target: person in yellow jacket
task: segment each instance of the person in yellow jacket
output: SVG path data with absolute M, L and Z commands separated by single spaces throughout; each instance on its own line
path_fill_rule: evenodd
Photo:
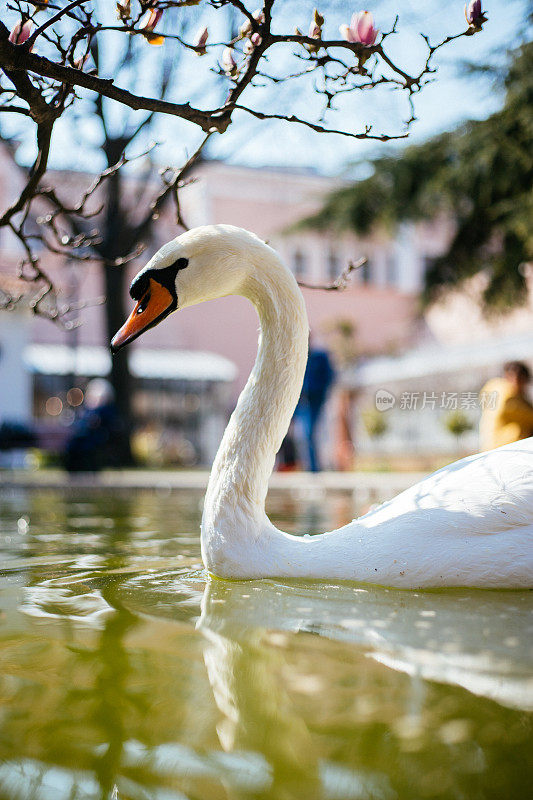
M 523 363 L 516 360 L 505 364 L 503 370 L 503 377 L 489 380 L 482 389 L 480 394 L 482 409 L 482 414 L 480 424 L 480 440 L 482 450 L 489 450 L 533 435 L 533 405 L 529 402 L 526 392 L 531 379 L 530 369 Z M 490 403 L 486 400 L 491 397 Z

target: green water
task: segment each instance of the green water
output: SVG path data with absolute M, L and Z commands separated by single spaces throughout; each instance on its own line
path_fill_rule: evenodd
M 347 800 L 358 798 L 455 798 L 462 800 L 526 798 L 531 790 L 531 663 L 532 593 L 519 592 L 404 592 L 358 586 L 269 581 L 239 582 L 206 581 L 200 561 L 199 528 L 201 496 L 136 492 L 126 494 L 20 492 L 0 494 L 0 800 L 186 800 L 250 799 Z M 333 499 L 313 505 L 278 500 L 269 503 L 273 519 L 288 530 L 327 529 L 350 520 L 356 511 L 346 499 Z

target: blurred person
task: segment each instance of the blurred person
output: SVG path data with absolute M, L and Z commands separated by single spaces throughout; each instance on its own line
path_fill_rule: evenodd
M 505 364 L 503 368 L 503 377 L 492 379 L 487 382 L 481 391 L 480 396 L 482 400 L 482 414 L 480 424 L 480 441 L 482 450 L 488 450 L 523 439 L 533 436 L 533 406 L 527 396 L 527 387 L 531 380 L 531 374 L 527 365 L 519 361 L 512 361 Z
M 316 434 L 328 393 L 335 379 L 335 375 L 330 358 L 326 350 L 313 347 L 312 341 L 310 336 L 309 345 L 309 352 L 301 396 L 296 410 L 296 414 L 302 426 L 304 435 L 308 469 L 313 472 L 317 472 L 321 470 L 317 449 Z
M 64 456 L 65 467 L 69 472 L 84 471 L 96 471 L 107 466 L 113 466 L 115 462 L 115 447 L 122 429 L 116 407 L 114 391 L 109 381 L 101 378 L 90 380 L 87 386 L 85 394 L 83 407 L 80 415 L 73 425 L 72 433 L 66 445 Z

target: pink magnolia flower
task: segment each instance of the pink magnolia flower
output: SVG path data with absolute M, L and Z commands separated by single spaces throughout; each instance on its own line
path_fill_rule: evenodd
M 465 16 L 469 26 L 477 29 L 481 29 L 482 24 L 488 20 L 483 13 L 481 0 L 470 0 L 465 7 Z
M 200 56 L 206 54 L 206 45 L 208 38 L 209 33 L 207 27 L 203 27 L 205 28 L 199 30 L 196 35 L 193 42 L 194 46 L 197 48 L 196 53 Z
M 148 32 L 152 32 L 162 17 L 163 11 L 157 8 L 150 8 L 147 12 L 140 25 L 140 29 Z
M 18 45 L 24 44 L 30 36 L 33 28 L 33 23 L 29 19 L 24 22 L 21 20 L 13 27 L 8 38 L 11 43 Z
M 367 46 L 374 45 L 378 32 L 374 25 L 373 15 L 367 11 L 361 11 L 353 15 L 349 26 L 345 24 L 340 26 L 339 30 L 346 41 L 353 43 L 360 43 Z

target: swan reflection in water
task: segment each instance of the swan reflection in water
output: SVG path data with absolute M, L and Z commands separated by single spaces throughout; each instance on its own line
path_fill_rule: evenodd
M 322 796 L 318 766 L 318 754 L 307 725 L 295 709 L 283 680 L 284 662 L 282 651 L 277 647 L 268 646 L 277 638 L 261 627 L 241 627 L 239 618 L 226 613 L 227 592 L 216 582 L 207 584 L 203 598 L 200 628 L 207 638 L 204 658 L 215 701 L 222 714 L 222 719 L 217 725 L 218 738 L 224 751 L 261 754 L 265 760 L 258 765 L 263 775 L 264 797 L 305 797 L 313 800 Z
M 473 785 L 491 785 L 488 775 L 506 761 L 514 744 L 505 740 L 503 725 L 492 744 L 482 731 L 497 728 L 494 712 L 515 721 L 517 713 L 499 708 L 482 697 L 513 709 L 533 709 L 533 685 L 527 666 L 527 634 L 531 632 L 530 602 L 525 594 L 478 592 L 472 608 L 472 592 L 409 593 L 393 590 L 269 582 L 239 584 L 210 580 L 205 589 L 199 626 L 206 639 L 204 658 L 215 701 L 222 716 L 216 728 L 221 746 L 226 752 L 262 754 L 262 798 L 389 798 L 425 795 L 443 797 L 464 796 Z M 294 648 L 294 632 L 315 633 L 319 637 L 302 637 L 300 647 Z M 320 658 L 324 636 L 331 640 L 327 659 Z M 346 641 L 360 646 L 346 649 Z M 515 777 L 517 791 L 521 777 Z
M 118 786 L 118 799 L 161 800 L 353 800 L 401 798 L 518 797 L 527 795 L 528 727 L 526 710 L 533 707 L 527 645 L 531 637 L 531 593 L 458 591 L 417 593 L 341 584 L 264 581 L 234 582 L 206 581 L 200 571 L 126 571 L 118 555 L 105 573 L 87 571 L 67 578 L 40 576 L 17 609 L 32 635 L 7 655 L 11 685 L 0 744 L 0 796 L 15 800 L 53 800 L 108 800 L 111 787 Z M 30 685 L 39 690 L 38 717 Z M 40 654 L 31 659 L 36 636 Z

